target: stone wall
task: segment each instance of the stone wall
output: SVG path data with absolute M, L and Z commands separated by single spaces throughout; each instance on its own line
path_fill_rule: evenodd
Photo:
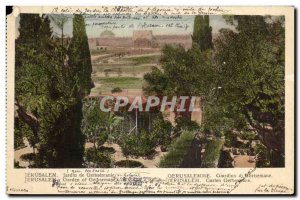
M 181 45 L 186 49 L 187 49 L 191 48 L 192 44 L 192 40 L 191 35 L 186 34 L 178 35 L 152 35 L 152 31 L 134 31 L 133 33 L 133 37 L 112 37 L 106 38 L 102 37 L 96 38 L 89 38 L 89 45 L 90 49 L 97 49 L 104 48 L 108 49 L 129 48 L 162 48 L 164 45 L 169 44 Z

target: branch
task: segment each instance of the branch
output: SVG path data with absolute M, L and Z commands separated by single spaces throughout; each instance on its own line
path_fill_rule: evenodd
M 18 115 L 24 122 L 30 126 L 33 131 L 37 131 L 38 125 L 38 121 L 36 117 L 31 113 L 26 112 L 24 108 L 20 105 L 18 100 L 16 98 L 15 104 L 17 108 L 16 110 L 18 114 Z

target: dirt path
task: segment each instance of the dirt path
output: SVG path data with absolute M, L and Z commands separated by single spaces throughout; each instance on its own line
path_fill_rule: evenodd
M 33 149 L 32 146 L 31 148 L 27 139 L 24 139 L 24 143 L 26 147 L 14 151 L 14 160 L 18 162 L 21 167 L 27 167 L 29 166 L 29 162 L 25 161 L 24 162 L 21 158 L 22 155 L 30 153 L 33 153 Z
M 234 163 L 235 163 L 234 167 L 237 168 L 254 168 L 255 166 L 255 162 L 254 160 L 255 156 L 241 155 L 236 155 L 238 156 L 234 156 Z

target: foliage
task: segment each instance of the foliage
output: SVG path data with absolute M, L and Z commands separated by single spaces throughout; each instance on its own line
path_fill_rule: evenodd
M 32 133 L 29 127 L 22 121 L 17 117 L 15 117 L 14 122 L 14 128 L 15 126 L 14 133 L 14 149 L 17 149 L 23 146 L 24 146 L 23 137 L 25 137 L 25 135 L 30 135 L 28 134 Z
M 23 168 L 25 167 L 21 167 L 19 161 L 14 160 L 14 168 Z
M 29 153 L 21 155 L 21 157 L 20 158 L 25 161 L 34 161 L 35 157 L 35 154 L 33 153 Z
M 85 157 L 87 162 L 92 162 L 94 164 L 93 167 L 107 168 L 111 167 L 112 161 L 109 155 L 110 154 L 103 153 L 97 150 L 98 149 L 91 148 L 87 148 L 85 152 Z
M 182 118 L 177 118 L 176 121 L 176 128 L 178 132 L 179 130 L 179 132 L 184 130 L 191 131 L 199 130 L 200 128 L 199 124 L 197 122 L 189 120 L 189 119 L 184 118 L 180 117 Z
M 91 55 L 97 55 L 102 54 L 106 52 L 106 49 L 102 49 L 104 48 L 100 49 L 102 48 L 98 49 L 91 49 L 90 51 Z
M 242 114 L 237 112 L 233 113 L 228 112 L 224 105 L 220 104 L 217 99 L 213 99 L 213 97 L 209 97 L 204 107 L 203 108 L 204 117 L 203 118 L 203 125 L 202 127 L 204 132 L 208 132 L 213 133 L 218 136 L 221 136 L 228 132 L 229 132 L 235 128 L 239 129 L 245 127 L 247 124 L 245 119 L 242 115 Z
M 120 87 L 116 87 L 112 89 L 111 92 L 112 93 L 117 93 L 122 92 L 122 89 Z
M 88 40 L 86 32 L 84 19 L 82 15 L 75 15 L 73 19 L 73 37 L 70 44 L 68 51 L 69 61 L 68 59 L 68 64 L 71 68 L 69 76 L 75 77 L 72 82 L 75 88 L 75 92 L 78 92 L 78 95 L 84 96 L 89 94 L 92 85 L 91 74 L 92 70 L 91 57 L 91 53 L 90 55 Z
M 158 117 L 154 119 L 152 123 L 152 131 L 148 134 L 152 134 L 155 138 L 157 144 L 167 147 L 171 142 L 171 137 L 172 124 L 168 121 L 164 120 L 162 117 Z
M 181 136 L 174 141 L 173 141 L 169 149 L 169 152 L 165 155 L 164 155 L 160 161 L 159 166 L 159 167 L 168 168 L 175 168 L 180 167 L 180 166 L 183 161 L 184 157 L 187 153 L 192 142 L 194 138 L 194 136 L 191 132 L 187 131 L 185 131 L 180 135 Z
M 153 57 L 149 56 L 143 56 L 139 57 L 135 57 L 130 59 L 134 62 L 134 65 L 138 65 L 150 63 L 153 59 Z
M 244 140 L 254 140 L 256 137 L 255 133 L 247 131 L 241 131 L 239 135 L 240 138 Z
M 221 140 L 210 140 L 205 147 L 205 152 L 203 156 L 201 167 L 204 168 L 209 168 L 213 167 L 213 168 L 217 167 L 219 158 L 221 153 L 221 148 L 222 150 L 223 144 L 224 142 Z
M 195 16 L 193 34 L 192 39 L 193 37 L 193 42 L 197 43 L 202 51 L 209 49 L 210 49 L 213 47 L 212 40 L 212 28 L 209 24 L 209 16 L 207 15 L 199 15 Z
M 94 79 L 95 82 L 98 81 L 102 84 L 100 88 L 98 89 L 102 92 L 111 92 L 112 89 L 117 87 L 129 89 L 136 89 L 140 88 L 143 83 L 143 81 L 141 78 L 133 77 L 100 77 Z
M 237 23 L 235 32 L 227 29 L 221 30 L 221 36 L 216 40 L 215 45 L 216 52 L 215 55 L 217 80 L 216 78 L 216 84 L 222 88 L 217 94 L 218 104 L 215 106 L 222 106 L 225 114 L 235 121 L 245 121 L 254 128 L 259 134 L 263 136 L 263 143 L 276 154 L 271 161 L 271 166 L 278 166 L 283 164 L 277 161 L 284 157 L 284 65 L 284 20 L 282 17 L 272 18 L 261 16 L 234 16 L 233 18 Z
M 144 167 L 142 163 L 137 161 L 131 160 L 120 160 L 122 161 L 118 161 L 114 164 L 118 167 L 122 167 L 131 168 L 142 168 Z
M 260 144 L 257 144 L 254 149 L 254 153 L 256 154 L 256 159 L 257 159 L 256 163 L 256 167 L 270 167 L 270 163 L 268 150 L 267 149 L 264 145 Z
M 82 131 L 86 136 L 87 138 L 92 139 L 93 139 L 94 143 L 96 142 L 96 138 L 99 138 L 100 141 L 97 141 L 101 144 L 105 142 L 107 138 L 108 132 L 107 133 L 108 127 L 107 129 L 108 123 L 109 113 L 101 111 L 99 104 L 94 101 L 95 102 L 90 102 L 87 100 L 88 101 L 84 101 L 83 114 L 83 119 L 81 123 L 81 127 Z
M 89 78 L 91 74 L 84 70 L 89 66 L 82 65 L 78 68 L 67 66 L 65 60 L 68 57 L 71 64 L 76 63 L 75 58 L 69 55 L 67 56 L 63 48 L 56 41 L 52 39 L 52 33 L 49 19 L 46 15 L 40 16 L 37 14 L 20 14 L 19 36 L 16 40 L 16 75 L 15 100 L 17 117 L 30 128 L 28 139 L 33 148 L 37 144 L 38 151 L 35 162 L 32 166 L 37 167 L 81 167 L 83 159 L 84 147 L 84 137 L 80 129 L 80 125 L 82 117 L 82 93 L 76 88 L 83 88 L 84 82 L 78 82 L 78 77 L 84 76 Z M 77 41 L 85 31 L 85 26 L 83 22 L 82 32 L 78 33 L 77 29 L 73 29 L 73 41 Z M 83 44 L 77 47 L 80 51 L 77 56 L 81 54 L 88 55 L 89 49 L 82 49 Z M 78 23 L 75 19 L 73 25 L 78 27 Z M 85 60 L 90 60 L 90 57 L 86 57 Z M 75 47 L 73 44 L 72 48 L 74 51 Z M 87 37 L 85 41 L 87 45 Z
M 153 67 L 152 72 L 145 74 L 144 78 L 148 84 L 142 89 L 148 94 L 153 94 L 171 96 L 185 96 L 200 95 L 206 93 L 207 87 L 211 81 L 212 75 L 210 66 L 211 62 L 210 58 L 212 53 L 209 51 L 202 52 L 197 44 L 194 44 L 193 48 L 187 51 L 181 46 L 176 46 L 166 45 L 162 50 L 163 55 L 161 61 L 162 66 L 162 70 L 156 67 Z
M 218 168 L 233 168 L 233 159 L 230 155 L 230 153 L 226 151 L 221 151 L 220 157 L 219 159 Z
M 126 157 L 131 155 L 134 156 L 148 156 L 153 150 L 156 145 L 156 143 L 155 139 L 152 134 L 150 134 L 142 130 L 137 134 L 133 134 L 129 135 L 127 134 L 123 134 L 121 137 L 121 144 L 120 144 L 123 153 Z
M 235 146 L 236 136 L 237 135 L 234 135 L 231 131 L 227 131 L 226 133 L 225 131 L 225 141 L 224 145 L 228 147 L 230 147 Z
M 187 97 L 196 96 L 200 96 L 204 99 L 211 86 L 211 83 L 213 79 L 213 71 L 211 67 L 212 62 L 211 58 L 212 54 L 212 50 L 201 51 L 199 45 L 194 43 L 192 48 L 187 51 L 181 46 L 175 46 L 166 45 L 162 50 L 161 69 L 157 67 L 153 67 L 151 72 L 144 75 L 144 78 L 146 83 L 143 89 L 145 93 L 149 95 L 166 96 L 189 96 Z M 176 112 L 176 118 L 180 116 L 191 120 L 191 112 Z M 191 97 L 186 101 L 186 105 L 189 105 Z
M 103 145 L 107 140 L 108 139 L 108 135 L 107 132 L 104 132 L 100 134 L 97 139 L 97 143 L 98 147 Z

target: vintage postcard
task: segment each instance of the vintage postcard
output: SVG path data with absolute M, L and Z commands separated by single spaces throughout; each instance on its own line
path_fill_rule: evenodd
M 269 194 L 294 195 L 294 7 L 208 7 L 108 6 L 90 7 L 29 7 L 15 6 L 7 19 L 7 194 L 73 194 L 126 195 L 130 194 L 157 195 L 193 195 Z

